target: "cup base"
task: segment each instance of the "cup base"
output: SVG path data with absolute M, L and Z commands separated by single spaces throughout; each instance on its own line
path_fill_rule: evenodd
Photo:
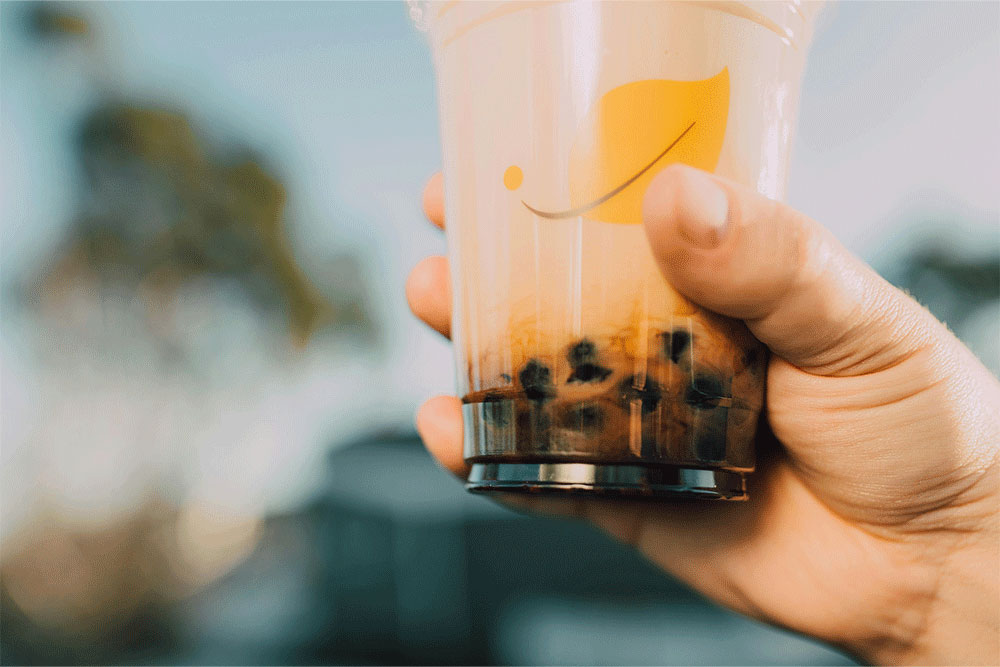
M 581 463 L 520 462 L 516 463 L 473 463 L 466 485 L 467 490 L 474 493 L 511 492 L 529 494 L 570 494 L 610 496 L 637 498 L 725 500 L 738 501 L 747 500 L 745 473 L 669 466 L 620 465 Z

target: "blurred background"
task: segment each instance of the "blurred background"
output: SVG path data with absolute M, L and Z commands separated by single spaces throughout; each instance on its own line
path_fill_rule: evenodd
M 412 415 L 422 397 L 452 389 L 451 351 L 407 312 L 402 289 L 405 274 L 422 256 L 443 251 L 443 239 L 421 220 L 419 193 L 440 160 L 431 55 L 402 3 L 0 3 L 0 122 L 2 126 L 2 228 L 0 238 L 0 658 L 5 663 L 340 664 L 853 664 L 832 649 L 721 611 L 583 524 L 516 515 L 466 493 L 428 458 L 413 435 Z M 806 75 L 790 187 L 790 202 L 827 225 L 848 245 L 945 320 L 994 372 L 1000 371 L 1000 4 L 855 2 L 835 5 L 822 14 Z

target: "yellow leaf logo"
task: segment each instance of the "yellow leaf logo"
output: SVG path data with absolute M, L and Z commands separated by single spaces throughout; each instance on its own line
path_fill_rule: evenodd
M 572 207 L 561 211 L 544 211 L 523 202 L 528 209 L 542 217 L 555 219 L 582 216 L 592 220 L 623 224 L 640 224 L 642 198 L 649 183 L 660 170 L 673 163 L 682 163 L 713 172 L 718 162 L 727 125 L 729 104 L 729 77 L 728 68 L 711 78 L 698 81 L 643 80 L 622 85 L 606 93 L 585 117 L 569 154 L 569 185 Z M 512 191 L 521 185 L 522 176 L 520 168 L 511 165 L 504 174 L 504 185 Z

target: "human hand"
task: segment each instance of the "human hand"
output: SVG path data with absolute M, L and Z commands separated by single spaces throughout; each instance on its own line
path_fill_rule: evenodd
M 648 188 L 644 204 L 645 229 L 654 255 L 670 285 L 702 307 L 742 320 L 771 351 L 765 408 L 766 422 L 774 437 L 758 444 L 758 469 L 750 478 L 748 503 L 660 504 L 592 499 L 540 499 L 512 496 L 504 500 L 522 507 L 583 517 L 644 553 L 648 558 L 714 600 L 737 611 L 835 644 L 867 661 L 881 663 L 1000 664 L 1000 384 L 942 323 L 848 252 L 823 227 L 792 209 L 743 187 L 689 167 L 673 166 L 660 173 Z M 461 403 L 454 397 L 436 397 L 423 405 L 416 418 L 419 431 L 431 454 L 456 474 L 463 477 Z M 443 335 L 449 335 L 450 299 L 447 261 L 431 256 L 414 268 L 405 289 L 413 312 Z M 443 227 L 442 182 L 438 174 L 426 188 L 423 208 L 432 222 Z

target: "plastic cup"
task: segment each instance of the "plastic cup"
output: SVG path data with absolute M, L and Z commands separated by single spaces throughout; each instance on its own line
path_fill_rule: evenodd
M 791 2 L 704 2 L 412 2 L 411 13 L 430 38 L 437 76 L 453 311 L 452 330 L 464 423 L 465 457 L 472 470 L 466 487 L 473 491 L 569 492 L 595 494 L 745 499 L 745 478 L 754 468 L 754 438 L 764 398 L 767 353 L 742 324 L 699 308 L 670 287 L 653 261 L 641 222 L 641 204 L 647 184 L 665 167 L 678 161 L 741 182 L 772 198 L 782 199 L 806 48 L 817 6 Z

